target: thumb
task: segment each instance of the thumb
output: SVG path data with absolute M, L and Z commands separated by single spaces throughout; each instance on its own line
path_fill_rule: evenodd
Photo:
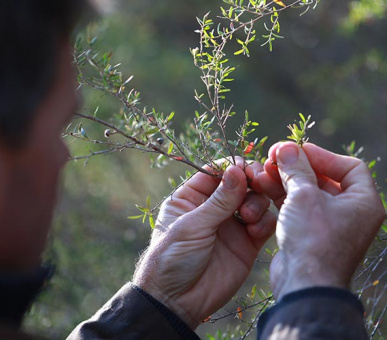
M 193 221 L 196 228 L 202 227 L 212 229 L 216 229 L 220 223 L 233 215 L 243 202 L 247 191 L 247 185 L 246 176 L 243 170 L 236 166 L 231 166 L 226 169 L 223 175 L 221 183 L 207 200 L 196 209 L 185 215 L 185 217 Z
M 276 157 L 279 173 L 286 192 L 288 193 L 305 185 L 317 185 L 317 178 L 315 173 L 311 166 L 308 158 L 302 148 L 291 142 L 280 145 L 276 151 Z

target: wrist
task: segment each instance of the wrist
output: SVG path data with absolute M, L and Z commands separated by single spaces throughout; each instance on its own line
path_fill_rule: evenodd
M 191 330 L 195 330 L 199 326 L 200 322 L 197 321 L 186 309 L 181 306 L 177 300 L 172 298 L 167 294 L 164 293 L 162 289 L 148 281 L 140 279 L 135 277 L 133 280 L 133 284 L 137 286 L 142 290 L 151 296 L 166 307 L 171 311 L 187 325 Z
M 148 302 L 150 302 L 153 306 L 168 322 L 179 335 L 181 339 L 194 340 L 200 340 L 191 328 L 173 312 L 163 304 L 152 296 L 137 286 L 133 284 L 131 284 L 132 289 L 136 290 L 139 293 L 144 297 L 145 297 Z
M 350 278 L 348 279 L 344 276 L 342 271 L 335 271 L 332 267 L 327 268 L 324 261 L 324 267 L 321 262 L 321 261 L 305 255 L 302 259 L 294 259 L 284 262 L 284 265 L 279 266 L 283 268 L 278 268 L 278 263 L 275 263 L 276 268 L 271 269 L 271 280 L 273 293 L 277 300 L 288 294 L 305 289 L 316 287 L 330 287 L 348 290 L 350 286 Z M 276 255 L 283 257 L 287 256 L 280 253 Z M 278 260 L 274 262 L 279 262 Z
M 280 287 L 273 289 L 274 296 L 279 300 L 284 296 L 299 291 L 311 288 L 321 287 L 334 288 L 348 290 L 350 285 L 346 285 L 338 281 L 331 279 L 326 279 L 323 277 L 319 277 L 315 276 L 307 279 L 303 279 L 291 277 Z

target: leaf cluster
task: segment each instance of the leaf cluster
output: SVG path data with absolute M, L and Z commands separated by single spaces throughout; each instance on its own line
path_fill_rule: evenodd
M 309 139 L 307 136 L 307 130 L 311 128 L 315 123 L 314 121 L 310 122 L 311 118 L 310 114 L 306 119 L 302 113 L 298 113 L 301 119 L 302 120 L 298 122 L 298 126 L 296 123 L 288 125 L 288 129 L 291 131 L 291 135 L 287 137 L 289 139 L 294 141 L 299 145 L 302 147 L 304 143 L 306 143 Z

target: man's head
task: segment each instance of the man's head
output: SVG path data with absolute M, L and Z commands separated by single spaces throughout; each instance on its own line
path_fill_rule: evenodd
M 76 84 L 72 64 L 72 54 L 70 40 L 72 30 L 89 7 L 87 0 L 12 0 L 4 3 L 0 12 L 0 42 L 3 47 L 0 56 L 1 69 L 0 74 L 0 247 L 0 268 L 25 269 L 37 265 L 45 242 L 55 204 L 56 192 L 60 171 L 68 158 L 67 148 L 63 143 L 61 136 L 62 129 L 71 118 L 77 106 Z
M 74 27 L 90 8 L 87 0 L 13 0 L 4 2 L 1 7 L 0 16 L 0 44 L 1 48 L 0 59 L 1 70 L 0 75 L 0 138 L 14 147 L 22 143 L 37 107 L 48 91 L 56 73 L 55 65 L 61 41 L 68 39 Z

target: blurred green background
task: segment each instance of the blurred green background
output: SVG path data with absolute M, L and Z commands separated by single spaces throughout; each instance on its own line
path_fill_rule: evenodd
M 256 137 L 269 136 L 265 151 L 276 141 L 285 139 L 288 134 L 287 125 L 297 118 L 299 112 L 312 115 L 317 124 L 310 132 L 311 141 L 335 152 L 343 153 L 343 147 L 355 139 L 358 146 L 365 146 L 362 156 L 369 160 L 380 157 L 377 167 L 379 188 L 386 190 L 387 159 L 387 57 L 387 23 L 385 16 L 387 1 L 322 0 L 317 9 L 299 17 L 300 11 L 290 10 L 282 16 L 281 26 L 284 39 L 275 41 L 273 53 L 266 47 L 260 47 L 261 40 L 250 48 L 251 57 L 232 57 L 234 64 L 238 66 L 228 99 L 240 114 L 247 108 L 251 119 L 260 122 Z M 136 214 L 135 203 L 143 204 L 149 194 L 156 203 L 171 191 L 167 177 L 178 177 L 186 170 L 182 165 L 173 164 L 163 169 L 150 169 L 149 157 L 132 150 L 105 156 L 94 157 L 85 165 L 83 161 L 69 162 L 63 175 L 64 181 L 62 193 L 53 225 L 53 230 L 47 257 L 56 264 L 57 272 L 48 288 L 31 310 L 25 324 L 26 329 L 57 339 L 63 338 L 81 321 L 91 316 L 125 282 L 130 280 L 136 259 L 147 244 L 150 228 L 137 220 L 128 220 L 128 216 Z M 104 12 L 98 26 L 97 48 L 103 51 L 113 51 L 113 62 L 122 63 L 121 69 L 126 76 L 134 75 L 131 85 L 140 91 L 143 105 L 164 112 L 176 111 L 174 127 L 179 130 L 179 124 L 191 119 L 198 106 L 193 97 L 194 89 L 201 89 L 200 75 L 193 63 L 189 48 L 198 46 L 196 16 L 202 16 L 211 9 L 213 18 L 220 12 L 221 1 L 134 0 L 130 1 L 99 0 Z M 100 92 L 84 89 L 84 112 L 91 113 L 99 106 L 99 116 L 107 119 L 120 109 L 118 104 Z M 258 263 L 242 292 L 249 291 L 254 283 L 267 290 L 268 284 L 267 274 L 262 270 L 268 267 L 268 263 Z M 72 155 L 86 155 L 94 147 L 88 143 L 68 139 Z M 212 325 L 200 326 L 198 333 L 204 338 L 206 333 L 214 334 L 217 328 L 225 330 L 232 318 Z M 102 139 L 104 128 L 86 122 L 84 127 L 91 139 Z M 230 134 L 237 128 L 241 121 L 236 118 L 228 125 Z M 263 262 L 268 261 L 269 257 L 262 255 Z M 384 296 L 380 303 L 386 304 Z

